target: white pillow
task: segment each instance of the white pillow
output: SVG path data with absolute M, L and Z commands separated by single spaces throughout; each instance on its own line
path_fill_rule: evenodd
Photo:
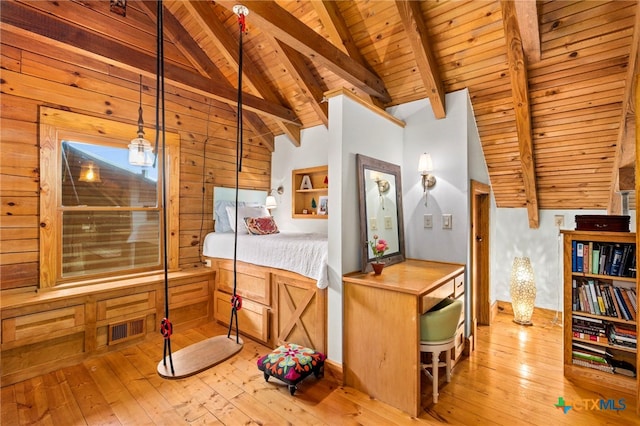
M 266 207 L 262 206 L 240 206 L 238 212 L 239 233 L 247 232 L 245 233 L 249 232 L 247 228 L 245 223 L 244 218 L 249 217 L 266 217 L 270 215 Z M 227 206 L 226 209 L 230 226 L 233 232 L 235 230 L 235 207 L 231 206 Z

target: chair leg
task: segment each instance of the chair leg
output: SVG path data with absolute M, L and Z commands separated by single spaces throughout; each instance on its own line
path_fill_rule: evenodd
M 449 350 L 446 350 L 446 381 L 449 382 L 451 381 L 451 367 L 452 363 L 451 356 L 451 349 L 447 349 Z
M 438 399 L 438 378 L 439 362 L 439 358 L 440 352 L 432 352 L 432 364 L 433 386 L 433 404 L 437 403 Z

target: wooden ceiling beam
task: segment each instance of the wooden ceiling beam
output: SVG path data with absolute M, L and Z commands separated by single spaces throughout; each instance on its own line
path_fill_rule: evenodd
M 528 64 L 533 64 L 539 62 L 541 58 L 540 38 L 538 17 L 537 4 L 536 0 L 519 0 L 515 2 L 516 14 L 524 51 Z
M 74 52 L 138 73 L 142 72 L 151 77 L 155 76 L 156 70 L 156 56 L 146 54 L 127 45 L 121 44 L 111 38 L 90 32 L 50 15 L 40 13 L 34 9 L 16 2 L 3 2 L 0 21 L 6 24 L 59 42 L 61 46 Z M 178 66 L 165 63 L 165 79 L 175 86 L 228 104 L 236 102 L 237 98 L 236 90 Z M 279 104 L 267 101 L 251 94 L 245 93 L 243 97 L 243 107 L 251 111 L 284 121 L 299 125 L 298 120 L 293 111 Z
M 525 192 L 529 223 L 529 228 L 539 228 L 539 211 L 536 184 L 535 163 L 533 153 L 533 143 L 531 117 L 529 99 L 526 60 L 523 49 L 513 0 L 501 0 L 503 23 L 505 34 L 511 86 L 515 115 L 523 183 Z
M 270 38 L 270 42 L 278 54 L 279 53 L 280 60 L 284 65 L 288 71 L 296 81 L 301 90 L 307 94 L 310 104 L 320 119 L 323 123 L 325 127 L 328 127 L 328 103 L 324 101 L 324 93 L 327 89 L 322 87 L 313 74 L 305 62 L 305 57 L 284 43 L 268 35 L 266 36 Z
M 213 4 L 209 2 L 198 2 L 184 2 L 183 6 L 198 23 L 203 31 L 207 34 L 230 64 L 239 67 L 238 48 L 238 43 L 230 34 L 213 10 Z M 259 67 L 251 61 L 249 57 L 245 55 L 243 58 L 243 74 L 246 78 L 248 84 L 266 100 L 283 104 L 283 100 L 272 90 L 261 73 Z M 300 127 L 283 121 L 276 122 L 280 128 L 289 138 L 295 146 L 300 146 Z
M 444 85 L 440 75 L 439 68 L 430 44 L 427 28 L 421 10 L 420 2 L 405 0 L 396 0 L 396 5 L 406 34 L 410 45 L 414 54 L 423 83 L 428 95 L 433 112 L 437 119 L 446 118 L 445 97 Z
M 637 0 L 635 25 L 631 45 L 631 49 L 629 59 L 629 64 L 625 81 L 625 88 L 622 105 L 619 131 L 616 143 L 616 148 L 614 166 L 612 170 L 611 182 L 612 182 L 607 210 L 609 214 L 621 214 L 622 210 L 622 202 L 620 191 L 622 189 L 620 179 L 620 170 L 627 158 L 636 156 L 632 154 L 637 150 L 636 141 L 638 137 L 638 123 L 634 115 L 634 111 L 638 106 L 640 95 L 640 91 L 634 83 L 640 71 L 640 22 L 640 0 Z
M 331 43 L 289 13 L 273 1 L 258 1 L 254 0 L 241 3 L 249 9 L 250 22 L 261 28 L 265 32 L 269 32 L 275 37 L 315 62 L 323 66 L 359 89 L 371 95 L 378 97 L 383 102 L 390 102 L 391 98 L 381 78 L 365 67 L 352 59 Z M 231 11 L 238 1 L 220 0 L 215 3 L 225 7 Z
M 200 47 L 178 20 L 165 7 L 163 17 L 164 29 L 165 33 L 169 37 L 180 52 L 192 63 L 194 67 L 213 80 L 218 81 L 222 84 L 228 80 Z M 261 140 L 263 144 L 270 152 L 274 152 L 274 137 L 267 125 L 264 122 L 256 113 L 249 111 L 245 111 L 243 117 L 246 121 L 248 126 L 254 134 L 256 139 Z M 157 17 L 157 1 L 143 0 L 136 0 L 141 9 L 155 22 Z M 230 110 L 237 114 L 237 108 L 229 104 Z M 229 82 L 228 86 L 233 88 Z
M 316 11 L 325 29 L 329 35 L 329 40 L 338 48 L 344 52 L 355 61 L 367 68 L 371 69 L 357 47 L 349 30 L 348 26 L 340 12 L 337 2 L 324 0 L 322 1 L 312 1 L 311 3 Z M 369 101 L 380 108 L 384 108 L 383 103 L 375 96 L 369 95 Z

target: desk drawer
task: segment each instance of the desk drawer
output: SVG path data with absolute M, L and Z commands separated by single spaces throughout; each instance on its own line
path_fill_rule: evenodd
M 430 309 L 444 299 L 450 296 L 454 293 L 454 279 L 451 279 L 439 287 L 426 294 L 421 297 L 420 302 L 420 312 L 424 313 Z
M 460 274 L 460 275 L 454 278 L 454 297 L 457 298 L 464 293 L 464 274 Z

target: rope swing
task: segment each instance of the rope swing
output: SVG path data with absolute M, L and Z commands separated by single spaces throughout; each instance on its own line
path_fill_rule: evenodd
M 242 170 L 243 142 L 242 78 L 243 60 L 243 35 L 246 30 L 246 21 L 245 19 L 249 12 L 245 6 L 241 5 L 237 5 L 233 7 L 233 12 L 238 16 L 239 36 L 238 71 L 237 100 L 237 122 L 236 145 L 236 163 L 235 186 L 235 221 L 234 244 L 233 269 L 233 295 L 231 299 L 231 312 L 227 337 L 230 337 L 233 325 L 235 321 L 236 343 L 239 343 L 238 311 L 242 308 L 242 299 L 240 295 L 237 295 L 237 253 L 238 231 L 239 175 Z
M 166 192 L 166 158 L 165 125 L 165 101 L 164 72 L 163 19 L 163 9 L 162 0 L 157 1 L 157 32 L 156 95 L 156 131 L 154 168 L 156 165 L 160 136 L 161 134 L 162 154 L 162 191 L 163 225 L 164 283 L 165 297 L 165 316 L 162 320 L 160 326 L 160 331 L 164 339 L 163 362 L 165 366 L 168 357 L 172 374 L 175 374 L 171 349 L 171 335 L 173 331 L 173 325 L 169 319 L 168 258 L 168 251 L 167 247 L 168 235 L 168 231 L 167 227 L 168 219 Z
M 235 217 L 236 227 L 234 244 L 233 275 L 233 295 L 231 299 L 231 316 L 227 336 L 221 335 L 212 337 L 190 345 L 179 350 L 172 356 L 171 351 L 171 335 L 173 331 L 173 326 L 169 320 L 168 267 L 167 250 L 168 232 L 167 228 L 168 216 L 166 205 L 165 174 L 166 168 L 163 155 L 163 175 L 164 240 L 165 292 L 165 318 L 161 321 L 160 329 L 165 341 L 163 360 L 158 363 L 157 371 L 160 376 L 167 379 L 177 379 L 191 376 L 211 367 L 229 358 L 239 352 L 243 346 L 243 340 L 239 337 L 238 322 L 238 312 L 242 307 L 242 299 L 237 293 L 237 252 L 238 208 Z M 241 170 L 243 129 L 242 124 L 242 36 L 245 29 L 245 18 L 249 10 L 243 6 L 234 6 L 233 10 L 238 16 L 240 35 L 238 83 L 236 180 L 236 207 L 238 203 L 239 174 Z M 162 104 L 157 100 L 156 107 L 157 114 L 156 123 L 162 123 L 162 140 L 163 154 L 165 144 L 164 131 L 164 63 L 162 21 L 162 0 L 157 2 L 158 46 L 158 99 L 162 98 Z M 235 339 L 231 339 L 231 330 L 234 323 L 236 331 Z M 159 137 L 156 131 L 156 154 L 158 151 Z M 163 117 L 158 116 L 161 108 Z M 170 365 L 170 371 L 167 365 L 167 359 Z

